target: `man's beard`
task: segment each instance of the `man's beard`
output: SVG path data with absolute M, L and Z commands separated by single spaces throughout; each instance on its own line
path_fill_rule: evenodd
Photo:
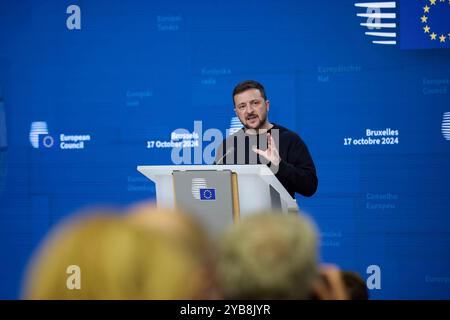
M 261 129 L 261 127 L 265 125 L 267 121 L 267 115 L 266 113 L 264 117 L 260 119 L 258 114 L 256 116 L 259 120 L 259 124 L 258 126 L 254 128 L 250 127 L 245 123 L 247 123 L 247 119 L 246 118 L 244 123 L 243 121 L 243 125 L 246 130 L 257 130 Z

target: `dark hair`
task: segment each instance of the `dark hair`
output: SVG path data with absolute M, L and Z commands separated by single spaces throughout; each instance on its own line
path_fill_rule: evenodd
M 349 271 L 342 271 L 341 273 L 342 279 L 344 283 L 348 293 L 350 300 L 369 300 L 369 293 L 366 284 L 359 274 L 355 272 Z
M 264 99 L 265 100 L 267 100 L 266 94 L 263 85 L 256 81 L 252 80 L 247 80 L 240 83 L 234 88 L 232 97 L 233 99 L 233 105 L 234 103 L 234 98 L 237 94 L 241 93 L 250 89 L 257 89 L 260 91 L 261 95 Z

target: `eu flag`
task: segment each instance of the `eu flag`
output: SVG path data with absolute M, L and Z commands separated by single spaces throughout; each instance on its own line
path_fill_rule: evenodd
M 199 188 L 200 194 L 200 200 L 216 200 L 215 189 L 211 188 L 201 188 L 200 190 Z
M 440 48 L 450 48 L 450 0 L 400 0 L 400 45 L 401 49 L 417 49 Z

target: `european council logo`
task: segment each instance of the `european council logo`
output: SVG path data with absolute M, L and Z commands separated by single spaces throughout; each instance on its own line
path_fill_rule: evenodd
M 359 8 L 365 8 L 366 12 L 357 13 L 358 17 L 366 18 L 365 22 L 359 24 L 361 26 L 365 27 L 369 30 L 364 33 L 372 39 L 372 43 L 383 45 L 393 45 L 397 44 L 397 33 L 396 31 L 397 25 L 396 21 L 397 17 L 395 10 L 397 6 L 395 0 L 390 2 L 381 2 L 359 3 L 355 3 L 355 6 Z
M 229 137 L 230 136 L 239 131 L 243 126 L 241 122 L 238 117 L 232 117 L 231 121 L 230 122 L 230 127 L 228 133 Z
M 215 190 L 214 188 L 210 188 L 208 187 L 205 179 L 203 178 L 194 178 L 193 180 L 192 178 L 191 190 L 193 197 L 198 200 L 215 200 L 216 198 Z
M 365 8 L 366 12 L 357 13 L 358 17 L 366 18 L 366 21 L 360 24 L 370 30 L 364 33 L 373 39 L 372 43 L 386 45 L 396 45 L 399 39 L 401 49 L 418 49 L 441 48 L 450 48 L 450 0 L 396 0 L 398 1 L 355 3 L 355 7 Z M 399 15 L 395 12 L 399 6 Z M 398 25 L 400 30 L 398 38 Z
M 36 122 L 32 122 L 29 137 L 30 142 L 33 148 L 39 148 L 41 144 L 42 145 L 48 148 L 52 147 L 54 142 L 53 138 L 49 135 L 48 136 L 49 131 L 48 133 L 47 123 L 44 121 L 34 121 Z
M 194 178 L 193 180 L 192 178 L 191 190 L 192 194 L 195 199 L 200 200 L 200 189 L 204 189 L 207 188 L 206 180 L 203 178 Z

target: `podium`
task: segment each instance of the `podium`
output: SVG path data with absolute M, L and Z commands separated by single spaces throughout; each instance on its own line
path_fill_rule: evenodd
M 286 190 L 272 172 L 267 165 L 262 164 L 258 165 L 193 165 L 171 166 L 138 166 L 136 169 L 156 184 L 156 196 L 157 206 L 173 208 L 177 207 L 195 216 L 211 234 L 218 234 L 229 225 L 248 215 L 259 212 L 272 210 L 283 213 L 298 212 L 298 207 L 296 201 Z

